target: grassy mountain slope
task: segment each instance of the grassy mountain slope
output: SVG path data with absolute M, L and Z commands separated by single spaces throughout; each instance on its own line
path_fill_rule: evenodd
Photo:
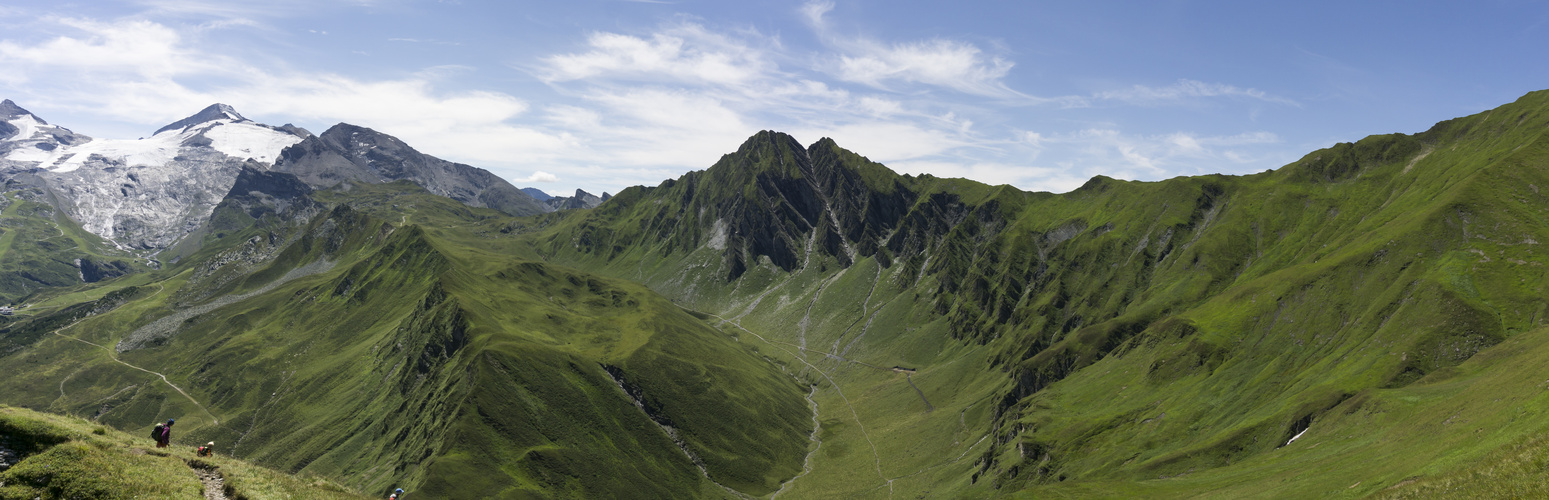
M 54 209 L 44 191 L 18 182 L 7 182 L 0 197 L 0 305 L 15 304 L 19 306 L 31 294 L 41 290 L 98 281 L 146 269 L 143 261 L 128 252 L 118 250 L 105 240 L 82 229 L 71 220 Z
M 456 241 L 488 239 L 462 227 L 508 218 L 492 210 L 472 209 L 403 182 L 328 194 L 335 207 L 294 232 L 257 225 L 216 238 L 173 269 L 130 277 L 103 287 L 95 315 L 57 313 L 30 317 L 0 337 L 21 347 L 0 361 L 15 368 L 0 383 L 28 389 L 5 396 L 9 403 L 75 413 L 137 433 L 169 415 L 179 418 L 177 441 L 232 443 L 232 454 L 284 470 L 331 477 L 363 491 L 378 492 L 405 485 L 430 496 L 729 496 L 727 488 L 763 495 L 797 473 L 812 419 L 801 386 L 775 366 L 640 286 L 536 262 Z M 378 219 L 378 199 L 405 205 Z M 141 369 L 164 374 L 185 396 Z
M 222 488 L 216 488 L 229 498 L 266 499 L 292 498 L 347 499 L 366 498 L 325 480 L 292 476 L 218 454 L 198 458 L 189 445 L 157 449 L 148 437 L 138 437 L 81 419 L 0 406 L 0 446 L 16 454 L 0 474 L 0 499 L 63 498 L 124 499 L 135 498 L 174 499 L 204 499 L 207 486 L 201 482 L 201 476 L 218 475 Z
M 652 188 L 629 189 L 595 210 L 546 226 L 534 247 L 547 258 L 645 283 L 669 297 L 759 333 L 792 358 L 811 361 L 804 374 L 823 383 L 818 400 L 828 428 L 847 425 L 906 432 L 912 454 L 883 444 L 871 432 L 821 443 L 866 444 L 876 451 L 860 459 L 814 455 L 818 467 L 791 486 L 814 485 L 812 491 L 844 491 L 856 482 L 825 477 L 821 470 L 879 470 L 870 493 L 879 496 L 908 478 L 931 477 L 917 487 L 979 494 L 1063 484 L 1124 484 L 1219 470 L 1251 485 L 1283 455 L 1276 449 L 1304 430 L 1328 427 L 1336 410 L 1447 378 L 1474 355 L 1539 327 L 1545 312 L 1543 258 L 1533 252 L 1546 237 L 1541 186 L 1548 187 L 1549 93 L 1538 92 L 1490 112 L 1440 123 L 1424 134 L 1378 136 L 1321 150 L 1279 170 L 1245 177 L 1205 176 L 1144 183 L 1098 178 L 1072 193 L 1049 195 L 955 180 L 896 175 L 825 140 L 804 149 L 782 134 L 762 133 L 707 170 Z M 1458 461 L 1392 461 L 1395 474 L 1417 474 Z M 887 379 L 845 359 L 877 366 L 918 368 L 908 380 Z M 1383 477 L 1347 494 L 1368 494 L 1404 478 Z M 1530 435 L 1538 429 L 1523 423 L 1502 435 Z M 879 395 L 861 405 L 844 394 L 857 392 Z M 1371 425 L 1397 431 L 1403 421 L 1383 419 Z M 930 461 L 962 453 L 968 460 Z

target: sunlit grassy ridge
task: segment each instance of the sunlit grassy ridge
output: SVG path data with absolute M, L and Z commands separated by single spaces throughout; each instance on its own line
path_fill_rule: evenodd
M 22 459 L 0 475 L 0 499 L 61 498 L 124 499 L 205 499 L 204 488 L 195 472 L 195 468 L 216 468 L 224 479 L 224 493 L 231 498 L 264 499 L 299 498 L 334 499 L 367 498 L 331 482 L 317 478 L 301 478 L 260 467 L 219 454 L 208 457 L 197 457 L 189 445 L 158 449 L 148 437 L 138 437 L 82 419 L 35 412 L 18 408 L 0 406 L 0 436 Z

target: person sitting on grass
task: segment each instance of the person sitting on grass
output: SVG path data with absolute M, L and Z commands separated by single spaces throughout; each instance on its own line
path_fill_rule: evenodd
M 205 457 L 210 457 L 213 453 L 213 446 L 214 444 L 212 440 L 205 445 L 195 448 L 196 456 Z

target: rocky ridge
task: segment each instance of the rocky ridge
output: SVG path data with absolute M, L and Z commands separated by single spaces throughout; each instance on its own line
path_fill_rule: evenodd
M 570 209 L 593 208 L 613 197 L 608 193 L 604 192 L 600 197 L 592 194 L 578 188 L 572 197 L 550 197 L 543 203 L 553 210 L 565 210 Z
M 531 215 L 552 211 L 503 179 L 486 170 L 441 159 L 421 153 L 395 137 L 368 128 L 342 123 L 332 127 L 317 137 L 310 137 L 285 150 L 274 164 L 273 170 L 292 174 L 313 188 L 324 189 L 339 187 L 347 188 L 350 182 L 381 183 L 399 180 L 409 180 L 436 194 L 448 197 L 473 207 L 488 207 L 513 215 Z

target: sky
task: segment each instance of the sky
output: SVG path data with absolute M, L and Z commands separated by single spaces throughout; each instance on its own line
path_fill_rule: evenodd
M 342 121 L 397 136 L 421 152 L 491 170 L 515 184 L 565 196 L 580 188 L 595 194 L 659 182 L 710 166 L 759 130 L 780 130 L 809 145 L 823 137 L 902 173 L 958 177 L 1040 191 L 1068 192 L 1095 175 L 1146 181 L 1209 173 L 1248 174 L 1281 167 L 1316 149 L 1374 134 L 1422 132 L 1436 122 L 1493 108 L 1549 86 L 1549 4 L 1535 1 L 1208 2 L 811 0 L 807 1 L 577 0 L 562 2 L 447 0 L 147 0 L 90 2 L 10 0 L 0 4 L 0 98 L 9 98 L 48 121 L 94 137 L 132 140 L 217 102 L 232 105 L 247 118 L 273 125 L 293 123 L 318 134 Z

